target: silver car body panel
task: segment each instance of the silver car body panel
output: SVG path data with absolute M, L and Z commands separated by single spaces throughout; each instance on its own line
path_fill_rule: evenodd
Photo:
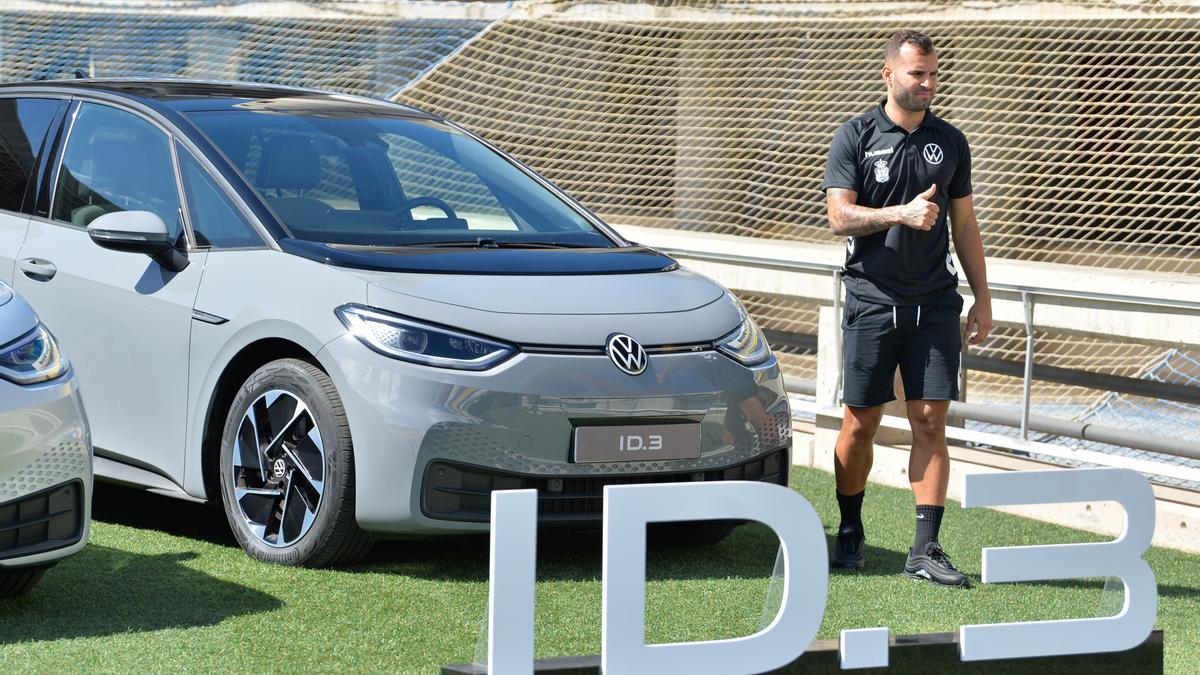
M 636 314 L 688 311 L 710 304 L 725 295 L 724 289 L 702 276 L 690 271 L 680 269 L 669 272 L 630 274 L 551 276 L 541 275 L 520 276 L 514 275 L 490 276 L 475 274 L 405 274 L 359 271 L 353 273 L 382 288 L 397 293 L 442 304 L 501 314 L 592 315 Z M 653 293 L 646 293 L 648 283 L 653 286 Z
M 90 525 L 92 479 L 92 458 L 88 428 L 74 374 L 69 371 L 66 375 L 45 383 L 21 386 L 0 378 L 0 506 L 39 491 L 76 480 L 82 484 L 83 532 L 79 541 L 67 547 L 19 557 L 0 558 L 0 569 L 50 563 L 78 552 L 85 546 Z M 37 325 L 38 317 L 21 297 L 14 297 L 0 308 L 0 344 L 6 343 L 28 332 Z
M 618 275 L 572 276 L 388 275 L 393 279 L 373 279 L 367 293 L 367 303 L 374 307 L 524 345 L 556 345 L 576 347 L 601 347 L 613 332 L 627 333 L 646 346 L 710 342 L 735 329 L 741 320 L 735 306 L 724 298 L 725 290 L 704 277 L 680 269 L 672 272 Z
M 219 324 L 193 320 L 189 358 L 188 414 L 186 454 L 187 466 L 181 486 L 194 497 L 205 497 L 202 461 L 204 427 L 219 380 L 229 363 L 245 348 L 258 341 L 272 338 L 288 340 L 314 355 L 327 343 L 345 334 L 346 330 L 333 311 L 335 307 L 349 302 L 362 303 L 366 301 L 367 283 L 347 271 L 281 252 L 263 249 L 249 250 L 212 251 L 208 256 L 204 278 L 194 308 L 227 321 Z
M 357 506 L 360 526 L 378 533 L 450 532 L 486 528 L 486 524 L 449 522 L 424 517 L 419 508 L 421 470 L 435 458 L 530 474 L 577 475 L 696 470 L 735 463 L 791 442 L 781 378 L 775 360 L 751 370 L 710 349 L 696 353 L 652 355 L 648 371 L 635 378 L 620 372 L 604 354 L 584 355 L 523 353 L 485 372 L 465 372 L 418 365 L 378 355 L 346 332 L 333 310 L 344 303 L 362 303 L 425 321 L 465 329 L 517 343 L 598 347 L 612 331 L 629 331 L 648 345 L 713 341 L 738 325 L 738 312 L 719 285 L 690 272 L 572 278 L 386 274 L 341 269 L 276 251 L 215 251 L 209 255 L 195 309 L 228 320 L 219 324 L 193 321 L 185 491 L 203 498 L 202 445 L 204 424 L 222 372 L 241 350 L 260 340 L 282 337 L 310 351 L 335 382 L 345 407 L 355 445 Z M 708 432 L 700 459 L 644 464 L 575 464 L 567 458 L 572 425 L 612 417 L 661 419 L 684 416 L 711 430 L 723 427 L 733 387 L 756 392 L 775 420 L 770 443 L 747 438 L 723 444 Z M 587 293 L 587 279 L 658 300 L 633 304 L 644 314 L 604 314 L 618 305 L 604 293 Z M 568 306 L 595 313 L 579 315 L 511 313 L 496 310 L 522 308 L 509 299 L 539 293 L 558 299 L 540 307 Z M 464 294 L 464 280 L 480 291 L 470 301 L 481 310 L 449 302 L 453 294 Z M 433 298 L 445 284 L 441 302 L 383 288 L 392 280 Z M 671 293 L 656 292 L 660 281 Z
M 16 255 L 25 239 L 30 219 L 29 215 L 16 213 L 11 211 L 0 210 L 0 281 L 6 284 L 12 285 L 16 259 Z
M 192 311 L 208 251 L 191 251 L 189 266 L 177 275 L 166 271 L 147 256 L 103 249 L 92 241 L 85 229 L 34 217 L 19 257 L 49 260 L 58 270 L 50 280 L 35 280 L 17 272 L 13 287 L 33 305 L 75 366 L 88 409 L 97 453 L 152 467 L 175 482 L 183 482 L 184 456 L 180 451 L 184 443 L 189 344 L 192 327 Z

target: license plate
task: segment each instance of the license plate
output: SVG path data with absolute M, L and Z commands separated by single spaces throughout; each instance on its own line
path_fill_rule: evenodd
M 574 431 L 575 462 L 582 463 L 688 459 L 700 457 L 700 423 L 665 425 L 603 426 L 576 427 Z

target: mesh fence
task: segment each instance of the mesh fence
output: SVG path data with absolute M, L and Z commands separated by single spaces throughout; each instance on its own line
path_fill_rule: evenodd
M 896 28 L 917 24 L 937 39 L 943 77 L 936 110 L 964 130 L 974 146 L 976 194 L 989 256 L 1187 273 L 1200 272 L 1200 223 L 1190 205 L 1200 186 L 1200 124 L 1191 94 L 1200 82 L 1200 4 L 1192 0 L 997 4 L 989 10 L 969 2 L 828 2 L 537 0 L 518 2 L 245 2 L 237 0 L 76 0 L 64 3 L 0 2 L 0 79 L 71 77 L 77 69 L 98 76 L 181 76 L 305 85 L 406 101 L 465 122 L 545 173 L 613 223 L 674 227 L 812 242 L 829 242 L 819 186 L 829 140 L 837 126 L 875 104 L 884 93 L 878 73 L 881 43 Z
M 836 127 L 881 99 L 880 46 L 890 32 L 913 20 L 854 3 L 658 3 L 632 12 L 624 3 L 560 2 L 541 12 L 514 13 L 403 93 L 400 99 L 447 114 L 485 132 L 564 185 L 614 223 L 675 227 L 813 242 L 830 242 L 819 188 L 829 141 Z M 1031 18 L 963 9 L 955 3 L 914 3 L 928 9 L 920 24 L 938 40 L 942 80 L 937 110 L 964 130 L 974 146 L 976 193 L 988 252 L 991 256 L 1098 266 L 1200 272 L 1200 224 L 1190 206 L 1200 184 L 1200 164 L 1186 159 L 1200 148 L 1193 100 L 1200 60 L 1200 6 L 1143 3 L 1104 19 L 1105 11 L 1051 4 Z M 910 3 L 896 6 L 898 13 L 915 10 Z M 844 20 L 866 12 L 876 17 Z
M 742 301 L 761 329 L 770 333 L 785 334 L 793 339 L 772 339 L 771 344 L 780 362 L 785 375 L 800 380 L 815 380 L 817 371 L 817 356 L 815 335 L 810 335 L 812 326 L 817 325 L 820 303 L 782 295 L 752 294 L 733 289 L 735 293 Z
M 106 1 L 47 4 L 0 1 L 0 80 L 72 78 L 77 71 L 96 77 L 183 77 L 260 82 L 321 88 L 368 96 L 388 97 L 456 50 L 491 23 L 481 19 L 398 19 L 374 12 L 355 11 L 353 3 L 337 13 L 304 10 L 302 3 L 243 3 L 173 0 L 166 2 L 127 3 Z M 301 16 L 278 15 L 288 5 Z M 309 3 L 329 7 L 338 3 Z
M 1034 364 L 1125 377 L 1139 377 L 1163 356 L 1164 347 L 1126 344 L 1113 340 L 1040 330 L 1034 330 Z M 975 402 L 1020 403 L 1023 395 L 1023 378 L 976 371 L 972 372 L 967 396 Z M 1036 382 L 1036 404 L 1049 408 L 1042 414 L 1051 414 L 1049 407 L 1057 407 L 1059 417 L 1064 410 L 1074 409 L 1078 415 L 1101 396 L 1095 389 L 1047 382 Z M 1023 363 L 1026 344 L 1024 329 L 998 326 L 984 345 L 971 349 L 971 353 L 983 357 Z
M 1113 392 L 1097 395 L 1091 389 L 1090 404 L 1080 405 L 1089 398 L 1086 394 L 1075 403 L 1063 402 L 1064 398 L 1045 395 L 1045 383 L 1036 383 L 1030 412 L 1074 419 L 1092 424 L 1121 428 L 1154 436 L 1187 439 L 1200 439 L 1200 406 Z M 1172 349 L 1159 355 L 1150 365 L 1137 374 L 1138 378 L 1165 383 L 1193 385 L 1200 381 L 1200 354 Z M 1030 435 L 1031 440 L 1189 468 L 1200 468 L 1200 461 L 1090 441 L 1082 441 L 1045 434 L 1035 433 Z M 1200 489 L 1200 484 L 1177 477 L 1153 475 L 1151 479 L 1160 483 L 1193 490 Z M 1016 431 L 1010 427 L 973 423 L 967 427 L 1004 435 L 1016 435 Z M 1018 410 L 1020 401 L 997 400 L 993 397 L 988 399 L 988 404 Z M 1051 461 L 1079 465 L 1087 463 L 1055 457 Z M 1018 378 L 1008 378 L 1016 387 L 1022 386 Z
M 965 132 L 973 145 L 976 204 L 989 257 L 1186 274 L 1200 274 L 1200 220 L 1193 205 L 1200 188 L 1200 122 L 1194 98 L 1200 79 L 1200 0 L 1121 0 L 1062 3 L 876 2 L 530 0 L 515 2 L 148 0 L 73 0 L 58 3 L 0 1 L 0 80 L 71 78 L 77 69 L 95 76 L 195 77 L 301 85 L 396 100 L 432 110 L 471 127 L 552 179 L 610 222 L 830 244 L 820 186 L 828 145 L 837 126 L 875 105 L 885 93 L 879 75 L 882 42 L 897 28 L 918 26 L 936 39 L 942 77 L 935 111 Z M 1034 388 L 1035 411 L 1066 417 L 1091 416 L 1117 426 L 1140 425 L 1139 420 L 1195 419 L 1196 408 L 1040 382 Z M 1168 355 L 1162 348 L 1039 332 L 1037 362 L 1107 374 L 1152 378 Z M 816 334 L 816 305 L 778 296 L 752 296 L 746 302 L 766 329 L 809 336 Z M 1020 379 L 974 372 L 968 388 L 969 400 L 1015 406 L 1021 394 Z M 1001 328 L 981 354 L 1012 361 L 1023 359 L 1024 334 Z M 816 360 L 806 347 L 788 343 L 779 348 L 788 374 L 811 379 Z M 1187 368 L 1181 383 L 1196 387 L 1200 378 Z

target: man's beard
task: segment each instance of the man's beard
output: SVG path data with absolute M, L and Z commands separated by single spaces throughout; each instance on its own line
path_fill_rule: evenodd
M 932 91 L 929 98 L 924 100 L 916 98 L 916 95 L 909 91 L 897 91 L 895 95 L 895 99 L 898 105 L 903 109 L 910 112 L 922 112 L 927 110 L 931 105 L 933 98 Z

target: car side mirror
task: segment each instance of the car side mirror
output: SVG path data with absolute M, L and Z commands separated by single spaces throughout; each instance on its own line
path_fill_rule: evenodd
M 126 252 L 145 253 L 165 268 L 173 272 L 180 272 L 188 266 L 189 262 L 184 252 L 178 248 L 165 223 L 157 214 L 147 211 L 119 211 L 104 214 L 94 219 L 86 228 L 90 237 L 97 245 L 107 249 Z

